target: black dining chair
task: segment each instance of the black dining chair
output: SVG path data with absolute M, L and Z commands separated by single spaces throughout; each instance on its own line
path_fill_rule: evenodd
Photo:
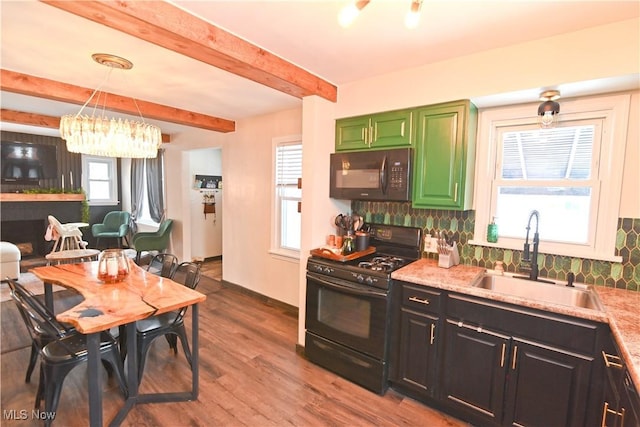
M 160 276 L 170 278 L 173 274 L 179 263 L 178 257 L 172 254 L 168 253 L 159 253 L 154 256 L 149 263 L 147 267 L 147 271 L 151 272 Z
M 58 327 L 56 328 L 58 335 L 53 336 L 40 328 L 38 328 L 32 336 L 31 349 L 29 361 L 25 378 L 25 383 L 30 383 L 31 376 L 34 369 L 41 349 L 50 342 L 76 332 L 73 326 L 58 322 L 53 315 L 49 311 L 47 307 L 38 300 L 32 292 L 15 281 L 9 279 L 8 283 L 11 291 L 16 291 L 24 294 L 27 298 L 32 299 L 34 304 L 40 305 L 40 309 L 52 320 L 50 321 L 57 323 Z M 19 308 L 18 310 L 25 324 L 28 324 L 30 321 L 25 312 Z
M 139 381 L 141 381 L 147 354 L 151 344 L 158 336 L 166 336 L 168 342 L 172 350 L 177 354 L 177 339 L 180 339 L 186 357 L 190 367 L 192 367 L 191 353 L 184 324 L 184 317 L 187 311 L 188 307 L 183 307 L 182 309 L 139 320 L 136 325 L 137 331 L 138 367 Z M 175 269 L 171 279 L 192 289 L 195 289 L 199 282 L 201 274 L 200 268 L 200 264 L 192 262 L 183 262 Z
M 86 336 L 76 331 L 70 331 L 59 322 L 55 318 L 42 303 L 17 282 L 10 280 L 11 296 L 21 313 L 33 341 L 39 340 L 42 334 L 55 338 L 48 342 L 39 349 L 41 363 L 39 384 L 35 402 L 35 409 L 39 408 L 43 399 L 46 413 L 54 413 L 57 409 L 62 387 L 67 374 L 74 368 L 88 360 Z M 100 356 L 110 377 L 113 372 L 126 399 L 128 393 L 125 383 L 124 370 L 115 339 L 108 332 L 102 332 L 100 338 Z M 52 420 L 46 420 L 45 425 L 50 424 Z

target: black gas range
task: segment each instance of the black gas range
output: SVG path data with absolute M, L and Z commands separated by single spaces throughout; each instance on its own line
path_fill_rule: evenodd
M 307 271 L 345 280 L 348 280 L 382 289 L 389 289 L 392 272 L 420 258 L 421 252 L 422 228 L 369 224 L 365 224 L 364 228 L 368 229 L 371 237 L 370 245 L 376 248 L 375 253 L 364 256 L 350 261 L 344 262 L 318 257 L 309 257 L 307 264 Z
M 319 257 L 308 258 L 307 267 L 306 331 L 305 354 L 310 360 L 364 387 L 381 394 L 387 390 L 387 380 L 390 322 L 390 291 L 392 284 L 391 273 L 421 257 L 420 246 L 423 230 L 419 228 L 372 224 L 368 226 L 371 235 L 370 244 L 376 248 L 375 253 L 346 262 L 336 261 Z

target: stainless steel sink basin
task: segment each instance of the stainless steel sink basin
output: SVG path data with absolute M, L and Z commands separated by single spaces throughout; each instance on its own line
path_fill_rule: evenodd
M 544 283 L 515 277 L 489 274 L 485 274 L 483 278 L 474 286 L 499 293 L 536 301 L 601 311 L 602 307 L 593 290 L 589 286 L 579 285 L 575 287 L 568 287 L 563 285 Z

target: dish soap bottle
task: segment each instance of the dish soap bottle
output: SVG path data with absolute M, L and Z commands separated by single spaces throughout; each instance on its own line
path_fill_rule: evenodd
M 354 252 L 354 243 L 352 234 L 349 232 L 344 238 L 342 249 L 343 256 L 344 255 L 348 255 Z
M 487 231 L 487 242 L 494 243 L 498 242 L 498 227 L 496 223 L 496 217 L 493 217 L 492 223 L 488 224 Z

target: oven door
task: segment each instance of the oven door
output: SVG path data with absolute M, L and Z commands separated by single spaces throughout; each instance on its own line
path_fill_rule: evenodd
M 311 273 L 307 273 L 306 322 L 306 330 L 326 339 L 343 345 L 381 360 L 386 358 L 386 334 L 388 327 L 388 291 L 365 286 L 357 283 Z

